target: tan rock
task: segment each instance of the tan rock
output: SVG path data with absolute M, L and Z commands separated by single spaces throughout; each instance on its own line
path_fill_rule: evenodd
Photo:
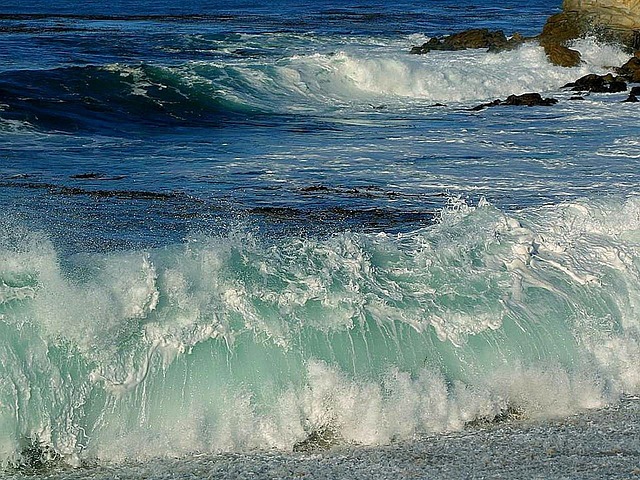
M 634 30 L 640 29 L 640 0 L 564 0 L 563 7 L 563 12 L 577 12 L 578 14 L 587 16 L 595 24 L 602 25 L 611 28 Z
M 590 34 L 594 34 L 602 40 L 619 43 L 630 50 L 635 51 L 640 50 L 640 0 L 564 0 L 562 13 L 550 17 L 538 39 L 552 62 L 571 65 L 566 51 L 559 47 L 565 47 L 568 41 Z

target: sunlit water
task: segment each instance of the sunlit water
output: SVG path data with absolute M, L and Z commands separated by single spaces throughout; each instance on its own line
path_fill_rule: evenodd
M 577 102 L 562 86 L 587 73 L 603 73 L 629 58 L 619 48 L 584 39 L 576 43 L 585 63 L 572 69 L 551 66 L 535 41 L 509 52 L 464 51 L 409 55 L 410 48 L 433 36 L 478 26 L 535 35 L 558 6 L 551 2 L 512 2 L 496 7 L 471 2 L 377 3 L 299 5 L 283 1 L 268 6 L 245 3 L 192 4 L 44 4 L 0 6 L 0 101 L 0 462 L 10 464 L 41 456 L 71 465 L 153 461 L 153 457 L 276 449 L 286 452 L 319 435 L 334 444 L 379 445 L 421 434 L 457 430 L 470 422 L 515 411 L 527 418 L 557 417 L 615 402 L 621 395 L 638 393 L 640 241 L 637 105 L 623 101 L 628 94 L 592 94 Z M 474 105 L 530 91 L 560 100 L 554 107 L 497 107 L 471 112 Z

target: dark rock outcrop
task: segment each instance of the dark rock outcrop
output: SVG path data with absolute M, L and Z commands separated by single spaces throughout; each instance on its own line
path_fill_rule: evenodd
M 497 100 L 474 107 L 470 110 L 478 111 L 488 107 L 498 106 L 502 105 L 503 106 L 548 106 L 555 105 L 558 101 L 553 98 L 544 98 L 538 93 L 526 93 L 521 95 L 510 95 L 505 101 Z
M 615 72 L 629 82 L 640 83 L 640 58 L 633 56 L 630 60 L 620 67 Z
M 553 98 L 544 98 L 538 93 L 527 93 L 520 95 L 511 95 L 502 103 L 503 105 L 524 106 L 550 106 L 555 104 L 559 101 Z
M 589 74 L 571 83 L 565 85 L 563 88 L 571 88 L 572 91 L 582 91 L 598 93 L 616 93 L 626 91 L 628 87 L 625 81 L 619 77 L 609 74 L 605 75 Z
M 630 102 L 635 103 L 640 101 L 638 98 L 640 95 L 640 86 L 637 86 L 632 88 L 630 92 L 629 97 L 625 100 L 622 102 Z
M 516 32 L 507 41 L 505 45 L 499 44 L 491 45 L 488 49 L 489 52 L 496 53 L 514 50 L 530 39 L 531 38 L 527 38 Z
M 491 31 L 487 29 L 473 29 L 438 38 L 434 37 L 420 46 L 415 46 L 411 49 L 411 53 L 416 54 L 424 54 L 433 50 L 450 51 L 454 51 L 468 49 L 493 48 L 501 48 L 509 46 L 509 41 L 501 30 Z

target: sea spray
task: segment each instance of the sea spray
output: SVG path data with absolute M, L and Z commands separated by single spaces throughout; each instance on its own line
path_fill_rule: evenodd
M 3 462 L 19 461 L 25 442 L 39 442 L 74 464 L 89 459 L 117 460 L 213 451 L 233 451 L 273 447 L 288 450 L 318 432 L 330 432 L 335 442 L 372 445 L 409 437 L 417 432 L 456 429 L 469 422 L 516 410 L 526 416 L 557 416 L 610 402 L 623 393 L 636 393 L 640 384 L 635 366 L 639 358 L 637 303 L 639 296 L 640 201 L 634 199 L 575 202 L 505 214 L 485 202 L 474 208 L 454 201 L 431 227 L 401 234 L 340 233 L 325 239 L 304 237 L 260 238 L 242 229 L 222 237 L 194 236 L 183 243 L 154 250 L 87 254 L 62 259 L 44 235 L 31 232 L 4 236 L 0 257 L 0 397 L 1 449 Z

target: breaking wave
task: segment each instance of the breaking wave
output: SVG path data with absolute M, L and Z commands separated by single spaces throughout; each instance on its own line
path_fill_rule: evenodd
M 517 50 L 498 54 L 481 51 L 433 52 L 427 55 L 411 55 L 401 50 L 369 46 L 326 53 L 314 52 L 283 57 L 237 58 L 239 49 L 231 50 L 233 60 L 210 62 L 192 62 L 177 66 L 131 65 L 118 64 L 102 66 L 64 67 L 50 70 L 5 72 L 0 76 L 1 118 L 6 121 L 19 121 L 35 127 L 61 131 L 104 130 L 128 131 L 132 124 L 157 126 L 178 124 L 214 126 L 261 116 L 299 114 L 328 116 L 384 109 L 396 111 L 439 103 L 460 104 L 534 91 L 541 92 L 556 90 L 586 73 L 603 71 L 604 67 L 623 63 L 626 55 L 615 47 L 599 45 L 592 40 L 582 40 L 576 45 L 587 61 L 581 67 L 565 68 L 549 65 L 542 49 L 535 43 L 526 44 Z
M 291 237 L 271 241 L 241 230 L 222 237 L 195 236 L 184 243 L 154 250 L 83 254 L 62 259 L 45 235 L 5 225 L 0 239 L 0 410 L 0 456 L 2 463 L 19 463 L 27 445 L 41 445 L 70 464 L 216 451 L 240 451 L 261 448 L 295 449 L 318 434 L 338 443 L 380 444 L 419 433 L 457 429 L 474 420 L 494 420 L 509 411 L 532 417 L 554 417 L 615 401 L 622 394 L 640 393 L 637 365 L 640 358 L 640 200 L 581 201 L 506 214 L 482 201 L 476 208 L 454 201 L 431 227 L 397 235 L 344 233 L 327 238 Z

